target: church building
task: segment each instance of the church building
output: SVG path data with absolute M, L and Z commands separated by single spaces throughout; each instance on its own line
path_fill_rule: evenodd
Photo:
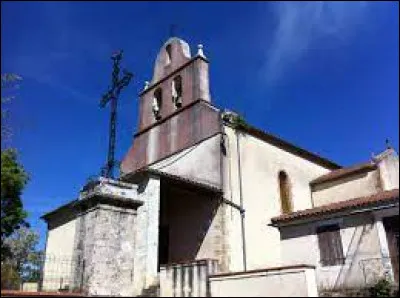
M 156 56 L 152 80 L 145 83 L 139 97 L 138 125 L 132 143 L 121 164 L 119 180 L 101 178 L 83 188 L 77 199 L 44 215 L 48 228 L 46 243 L 46 260 L 41 287 L 46 290 L 54 287 L 53 279 L 51 258 L 64 257 L 73 264 L 57 274 L 63 277 L 62 287 L 92 295 L 133 296 L 268 296 L 316 296 L 329 289 L 352 288 L 372 283 L 382 277 L 398 283 L 399 160 L 395 150 L 388 147 L 381 153 L 357 165 L 345 167 L 250 125 L 234 112 L 214 106 L 210 91 L 209 62 L 201 44 L 192 56 L 190 46 L 181 39 L 173 37 L 167 40 Z

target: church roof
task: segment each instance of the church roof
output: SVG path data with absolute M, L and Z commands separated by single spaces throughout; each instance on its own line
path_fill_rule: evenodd
M 328 173 L 318 177 L 310 182 L 310 185 L 313 185 L 321 183 L 338 179 L 348 176 L 353 174 L 362 173 L 374 170 L 378 167 L 377 166 L 376 164 L 372 162 L 367 162 L 363 163 L 335 170 L 332 171 Z
M 271 221 L 273 225 L 279 225 L 291 222 L 295 220 L 305 219 L 317 216 L 332 214 L 337 212 L 344 211 L 353 210 L 362 207 L 368 207 L 375 206 L 383 204 L 392 203 L 398 202 L 399 198 L 399 189 L 394 189 L 392 190 L 382 191 L 372 195 L 361 197 L 343 201 L 333 203 L 321 206 L 314 208 L 302 210 L 298 211 L 272 218 Z

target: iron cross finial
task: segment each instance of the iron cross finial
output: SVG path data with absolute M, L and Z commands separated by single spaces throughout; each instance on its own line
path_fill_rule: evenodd
M 125 69 L 123 69 L 123 75 L 124 76 L 120 77 L 120 63 L 122 59 L 123 50 L 118 50 L 112 54 L 111 59 L 113 60 L 112 83 L 111 87 L 107 91 L 102 97 L 100 101 L 100 107 L 105 107 L 108 102 L 110 102 L 111 108 L 111 113 L 109 131 L 109 139 L 107 161 L 106 165 L 102 168 L 101 175 L 110 178 L 114 178 L 114 168 L 118 163 L 114 158 L 115 153 L 116 131 L 117 100 L 122 89 L 127 86 L 130 82 L 133 75 L 132 73 Z

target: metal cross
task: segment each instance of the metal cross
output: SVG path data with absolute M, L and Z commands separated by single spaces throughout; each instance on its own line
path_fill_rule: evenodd
M 120 67 L 120 63 L 122 59 L 123 50 L 121 50 L 114 53 L 111 57 L 113 61 L 112 83 L 112 87 L 103 95 L 100 101 L 100 107 L 104 108 L 109 101 L 111 101 L 111 112 L 109 128 L 109 134 L 108 154 L 107 161 L 106 165 L 102 168 L 101 175 L 107 178 L 114 178 L 114 168 L 117 163 L 114 158 L 115 152 L 116 128 L 117 101 L 120 93 L 123 88 L 129 84 L 133 74 L 125 69 L 123 71 L 123 77 L 119 80 Z

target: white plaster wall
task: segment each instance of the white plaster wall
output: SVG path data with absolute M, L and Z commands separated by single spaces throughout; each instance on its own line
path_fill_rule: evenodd
M 135 243 L 134 272 L 134 294 L 137 295 L 141 293 L 142 289 L 146 288 L 157 282 L 158 276 L 158 243 L 159 221 L 160 199 L 160 179 L 155 176 L 151 176 L 145 185 L 140 186 L 139 189 L 138 199 L 144 201 L 143 205 L 139 207 L 137 211 Z
M 38 290 L 38 286 L 39 286 L 38 282 L 25 282 L 22 284 L 21 291 L 26 292 L 37 292 Z
M 398 156 L 394 150 L 388 150 L 388 151 L 385 157 L 378 163 L 381 176 L 384 191 L 385 190 L 389 190 L 397 188 L 399 188 L 399 160 Z
M 383 263 L 384 271 L 387 277 L 388 277 L 394 281 L 394 274 L 391 261 L 388 241 L 384 225 L 383 224 L 383 220 L 385 217 L 398 216 L 399 214 L 399 209 L 398 204 L 390 208 L 379 210 L 374 212 L 375 221 L 375 225 L 377 230 L 379 241 L 381 254 L 383 259 Z
M 211 277 L 210 280 L 211 296 L 214 297 L 317 297 L 317 291 L 315 285 L 315 274 L 314 269 L 308 268 L 304 268 L 302 269 L 292 269 L 278 270 L 270 272 L 246 273 L 229 276 L 215 277 Z
M 72 286 L 73 278 L 73 263 L 74 241 L 77 220 L 75 219 L 70 219 L 64 223 L 49 229 L 48 232 L 46 250 L 46 258 L 44 268 L 43 290 L 52 290 L 59 289 L 60 285 L 64 286 L 68 285 Z
M 341 201 L 374 194 L 380 190 L 379 185 L 379 174 L 377 170 L 374 170 L 369 172 L 356 174 L 340 179 L 333 181 L 323 183 L 313 186 L 313 191 L 312 195 L 313 201 L 315 207 Z
M 58 257 L 72 257 L 74 248 L 74 242 L 76 223 L 76 218 L 71 220 L 61 225 L 52 229 L 49 229 L 48 234 L 47 244 L 46 251 L 46 256 L 51 257 L 51 256 Z
M 382 269 L 380 261 L 381 256 L 378 232 L 372 214 L 366 213 L 346 217 L 293 226 L 289 226 L 281 228 L 282 242 L 282 264 L 289 265 L 304 263 L 315 265 L 317 269 L 317 280 L 319 289 L 326 289 L 364 285 L 368 278 L 363 270 L 368 271 L 373 269 L 379 271 Z M 316 230 L 319 225 L 338 224 L 341 228 L 340 232 L 345 260 L 345 264 L 333 266 L 321 266 L 320 259 L 320 252 Z
M 278 229 L 268 226 L 271 218 L 281 214 L 281 206 L 279 192 L 278 174 L 282 169 L 288 174 L 292 188 L 292 199 L 294 211 L 304 209 L 311 208 L 311 194 L 309 182 L 319 176 L 329 172 L 328 169 L 290 153 L 252 136 L 241 134 L 240 139 L 243 202 L 245 211 L 245 222 L 247 269 L 253 269 L 280 265 L 280 235 Z M 227 146 L 228 154 L 224 159 L 224 191 L 226 198 L 239 205 L 240 199 L 236 138 L 233 128 L 225 127 L 225 131 L 227 135 Z M 231 257 L 230 264 L 230 270 L 237 270 L 236 268 L 242 267 L 242 244 L 239 212 L 231 207 L 231 212 L 227 214 L 230 228 L 229 247 Z
M 171 174 L 212 185 L 217 187 L 221 187 L 220 156 L 220 135 L 216 135 L 198 144 L 184 150 L 150 166 L 150 168 L 162 171 Z

